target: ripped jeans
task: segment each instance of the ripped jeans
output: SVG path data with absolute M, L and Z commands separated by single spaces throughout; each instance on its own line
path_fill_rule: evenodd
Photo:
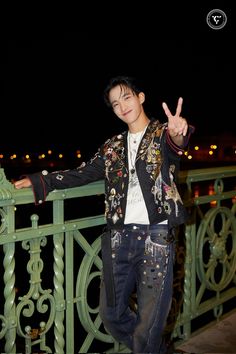
M 167 225 L 159 224 L 150 227 L 146 225 L 131 224 L 126 226 L 121 230 L 112 230 L 104 235 L 102 241 L 103 275 L 101 283 L 100 300 L 100 315 L 107 330 L 116 340 L 124 344 L 134 353 L 165 353 L 166 349 L 162 342 L 162 337 L 172 300 L 174 246 L 173 237 L 169 234 Z M 130 306 L 130 301 L 131 295 L 136 292 L 136 307 Z

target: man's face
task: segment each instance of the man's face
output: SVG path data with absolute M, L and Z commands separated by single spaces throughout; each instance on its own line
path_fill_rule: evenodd
M 137 96 L 130 88 L 123 86 L 117 86 L 112 88 L 109 94 L 109 99 L 113 110 L 116 115 L 123 121 L 128 124 L 133 123 L 140 115 L 143 110 L 142 104 L 144 100 L 144 94 L 140 92 Z

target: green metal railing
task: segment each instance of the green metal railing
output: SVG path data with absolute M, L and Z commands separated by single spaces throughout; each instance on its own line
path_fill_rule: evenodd
M 102 264 L 100 249 L 100 239 L 105 223 L 103 194 L 105 184 L 101 181 L 84 186 L 50 193 L 45 204 L 38 206 L 34 205 L 33 193 L 31 189 L 16 190 L 12 184 L 5 177 L 4 170 L 0 168 L 0 213 L 1 217 L 0 232 L 0 275 L 0 352 L 9 353 L 66 353 L 127 352 L 127 349 L 118 343 L 108 334 L 101 321 L 98 309 L 99 287 Z M 235 216 L 236 204 L 236 166 L 181 171 L 179 181 L 184 201 L 190 216 L 189 222 L 179 228 L 177 235 L 174 289 L 173 303 L 166 329 L 172 333 L 172 337 L 182 341 L 189 339 L 194 332 L 196 320 L 207 315 L 207 323 L 212 318 L 220 319 L 236 296 L 236 220 Z

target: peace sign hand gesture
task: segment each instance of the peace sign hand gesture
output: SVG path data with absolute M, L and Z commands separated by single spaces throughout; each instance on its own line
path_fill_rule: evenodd
M 182 145 L 183 141 L 183 137 L 187 135 L 188 125 L 186 119 L 180 116 L 182 108 L 183 99 L 181 96 L 178 100 L 178 102 L 175 114 L 173 116 L 165 102 L 162 103 L 162 106 L 166 115 L 168 119 L 168 131 L 170 136 L 174 142 L 178 145 Z

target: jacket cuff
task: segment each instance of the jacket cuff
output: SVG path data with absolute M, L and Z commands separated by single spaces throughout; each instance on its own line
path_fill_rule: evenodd
M 30 179 L 32 186 L 33 193 L 34 195 L 35 205 L 37 205 L 41 204 L 45 202 L 47 196 L 45 182 L 42 175 L 43 175 L 43 172 L 39 173 L 36 173 L 28 175 L 26 176 Z
M 195 128 L 194 126 L 190 125 L 189 124 L 188 129 L 186 136 L 184 138 L 183 145 L 181 147 L 175 144 L 171 138 L 169 134 L 168 128 L 165 129 L 167 129 L 166 133 L 166 137 L 168 145 L 170 146 L 173 151 L 174 151 L 179 155 L 183 155 L 184 151 L 184 148 L 188 145 L 191 134 L 194 132 Z

